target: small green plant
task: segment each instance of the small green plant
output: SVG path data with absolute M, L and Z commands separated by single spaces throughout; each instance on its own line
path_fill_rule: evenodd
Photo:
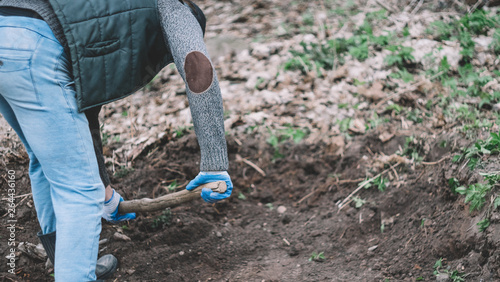
M 500 205 L 500 197 L 498 196 L 497 195 L 493 203 L 493 209 L 496 210 Z
M 305 129 L 299 128 L 289 125 L 284 129 L 272 131 L 269 127 L 268 129 L 270 136 L 267 141 L 273 148 L 274 152 L 273 159 L 283 158 L 284 156 L 280 151 L 280 145 L 288 140 L 293 140 L 294 143 L 297 144 L 301 142 L 306 135 L 307 137 L 308 131 Z
M 406 84 L 407 83 L 414 81 L 414 76 L 405 69 L 401 70 L 399 70 L 395 73 L 391 73 L 389 76 L 394 78 L 403 80 Z
M 482 89 L 487 83 L 493 80 L 492 76 L 487 76 L 481 75 L 482 71 L 479 71 L 470 64 L 467 64 L 459 68 L 458 70 L 460 77 L 460 82 L 465 85 L 467 85 L 466 91 L 457 91 L 457 93 L 463 96 L 479 97 L 485 99 L 489 97 L 488 93 L 483 92 Z
M 155 229 L 159 228 L 161 229 L 165 227 L 165 226 L 169 226 L 171 224 L 172 214 L 170 208 L 168 208 L 164 210 L 161 215 L 154 219 L 151 225 L 152 228 Z
M 470 203 L 470 212 L 476 210 L 480 210 L 484 205 L 486 201 L 486 197 L 487 193 L 491 191 L 492 186 L 488 184 L 477 183 L 473 184 L 466 188 L 466 187 L 462 186 L 455 189 L 456 192 L 462 195 L 465 195 L 465 203 Z
M 443 40 L 449 40 L 454 32 L 454 28 L 452 24 L 446 23 L 442 21 L 435 21 L 431 23 L 429 27 L 426 31 L 428 34 L 432 35 L 438 39 Z
M 378 127 L 380 125 L 384 123 L 389 122 L 389 119 L 380 117 L 379 116 L 376 112 L 373 112 L 372 117 L 372 118 L 368 120 L 368 124 L 366 125 L 366 129 L 374 129 Z
M 479 173 L 480 175 L 484 177 L 484 178 L 488 183 L 489 184 L 493 186 L 497 185 L 500 181 L 500 173 L 498 172 L 490 172 L 486 173 Z
M 385 58 L 385 63 L 389 66 L 396 66 L 401 69 L 403 69 L 405 65 L 414 62 L 415 58 L 413 57 L 412 53 L 414 50 L 413 48 L 399 45 L 392 45 L 385 48 L 390 51 L 392 53 Z
M 500 28 L 496 28 L 493 36 L 493 40 L 490 46 L 490 47 L 492 50 L 496 55 L 500 55 Z
M 107 145 L 110 139 L 111 136 L 112 135 L 106 132 L 102 132 L 102 142 L 103 146 Z
M 309 258 L 308 261 L 313 261 L 320 262 L 325 260 L 324 252 L 320 252 L 320 253 L 313 252 Z
M 274 209 L 274 205 L 272 203 L 268 203 L 264 205 L 269 209 L 272 210 Z
M 413 109 L 415 110 L 408 111 L 407 114 L 407 119 L 416 123 L 421 123 L 423 122 L 422 113 L 419 109 Z
M 411 136 L 405 139 L 405 143 L 402 152 L 398 151 L 397 153 L 400 155 L 409 157 L 412 160 L 416 162 L 420 162 L 424 159 L 421 155 L 421 154 L 423 150 L 423 146 L 415 137 Z
M 347 132 L 349 128 L 350 128 L 353 123 L 353 120 L 350 118 L 345 118 L 337 122 L 339 126 L 340 131 L 343 132 Z
M 458 179 L 454 178 L 450 178 L 449 180 L 448 178 L 448 184 L 453 194 L 457 193 L 456 189 L 460 187 L 461 187 L 459 182 Z
M 480 232 L 484 232 L 487 228 L 488 226 L 489 228 L 490 223 L 489 219 L 486 218 L 482 220 L 477 223 Z
M 366 13 L 366 19 L 367 21 L 371 21 L 382 20 L 387 19 L 387 10 L 383 9 L 380 10 Z
M 115 170 L 114 176 L 118 178 L 122 178 L 126 176 L 130 173 L 134 171 L 134 169 L 133 168 L 129 168 L 125 166 L 120 166 L 120 167 L 116 172 Z
M 264 78 L 260 77 L 259 77 L 256 82 L 254 87 L 255 89 L 259 89 L 260 85 L 266 81 Z
M 306 131 L 300 128 L 294 128 L 291 126 L 289 126 L 281 132 L 282 136 L 286 139 L 292 139 L 296 145 L 297 144 L 300 143 L 307 134 Z
M 294 50 L 289 50 L 293 57 L 284 64 L 284 70 L 300 70 L 304 75 L 314 70 L 322 77 L 321 69 L 330 70 L 337 64 L 341 64 L 338 54 L 345 52 L 345 43 L 340 40 L 330 40 L 325 44 L 309 43 L 301 42 L 302 51 Z
M 480 210 L 485 205 L 486 201 L 488 195 L 498 183 L 500 179 L 500 175 L 497 171 L 496 173 L 491 172 L 489 173 L 479 173 L 488 183 L 478 183 L 467 186 L 469 187 L 461 186 L 456 178 L 452 178 L 448 180 L 449 185 L 453 193 L 457 193 L 465 196 L 465 203 L 470 203 L 470 212 L 476 210 Z M 500 204 L 499 197 L 496 197 L 492 204 L 493 204 L 493 209 L 496 209 Z M 487 222 L 483 222 L 482 225 L 484 226 Z
M 465 274 L 457 271 L 458 270 L 451 271 L 450 272 L 449 267 L 445 269 L 441 269 L 443 268 L 443 258 L 439 258 L 436 262 L 434 266 L 434 270 L 433 274 L 437 276 L 440 274 L 446 274 L 448 275 L 450 280 L 454 282 L 460 282 L 465 281 L 465 277 L 464 279 Z
M 384 233 L 385 229 L 385 224 L 383 223 L 381 223 L 380 229 L 381 233 Z
M 486 140 L 479 140 L 471 147 L 463 149 L 463 154 L 455 155 L 452 160 L 454 162 L 459 162 L 463 160 L 467 160 L 467 165 L 470 170 L 474 170 L 476 166 L 480 163 L 481 158 L 486 155 L 498 154 L 500 151 L 500 133 L 490 133 L 490 137 Z
M 168 190 L 172 192 L 173 190 L 174 192 L 176 188 L 177 189 L 178 186 L 177 181 L 178 180 L 175 180 L 171 182 L 167 187 Z
M 241 192 L 239 192 L 238 195 L 238 199 L 242 200 L 246 200 L 248 198 Z
M 315 24 L 314 15 L 311 13 L 304 13 L 302 17 L 302 23 L 305 25 L 311 26 Z
M 497 20 L 492 17 L 490 17 L 486 11 L 481 9 L 479 9 L 470 14 L 465 14 L 459 21 L 463 28 L 465 30 L 475 35 L 486 35 L 486 34 L 490 28 L 493 28 L 498 25 Z
M 388 186 L 390 184 L 389 179 L 386 178 L 381 175 L 373 179 L 367 179 L 368 183 L 363 187 L 366 189 L 368 189 L 374 186 L 375 188 L 376 186 L 378 190 L 382 192 L 386 191 L 385 190 Z
M 363 42 L 356 46 L 353 46 L 349 48 L 349 54 L 354 58 L 360 61 L 363 61 L 367 59 L 369 55 L 369 47 L 368 42 Z
M 392 104 L 388 106 L 385 109 L 386 111 L 390 111 L 396 113 L 394 114 L 399 115 L 403 109 L 403 107 L 397 104 Z
M 174 132 L 174 137 L 179 138 L 180 138 L 189 132 L 192 128 L 193 127 L 187 126 L 180 126 L 176 128 Z
M 352 197 L 353 202 L 355 203 L 355 207 L 357 208 L 361 208 L 367 201 L 360 198 L 356 196 Z
M 434 269 L 434 270 L 433 274 L 435 275 L 439 274 L 439 271 L 438 270 L 443 267 L 443 258 L 438 259 L 435 263 L 433 267 Z

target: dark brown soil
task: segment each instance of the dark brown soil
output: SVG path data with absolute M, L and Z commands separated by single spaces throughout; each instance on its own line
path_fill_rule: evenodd
M 462 200 L 451 194 L 444 180 L 446 173 L 456 168 L 447 161 L 434 165 L 398 169 L 398 176 L 405 181 L 397 187 L 397 178 L 384 193 L 374 188 L 361 191 L 360 196 L 368 202 L 357 210 L 352 204 L 340 211 L 336 204 L 356 188 L 359 182 L 338 184 L 336 176 L 341 180 L 364 178 L 366 169 L 363 156 L 372 153 L 393 153 L 404 141 L 404 137 L 396 138 L 387 145 L 368 135 L 356 138 L 341 158 L 325 154 L 325 148 L 320 145 L 311 146 L 284 144 L 282 148 L 285 158 L 272 161 L 273 149 L 262 141 L 249 137 L 241 147 L 228 136 L 231 165 L 230 171 L 235 187 L 231 198 L 214 206 L 197 201 L 171 210 L 171 219 L 163 226 L 154 226 L 162 212 L 137 215 L 137 219 L 126 224 L 115 226 L 104 223 L 101 238 L 108 240 L 100 254 L 112 253 L 119 259 L 120 265 L 113 281 L 415 281 L 420 277 L 427 281 L 435 279 L 433 266 L 437 259 L 443 258 L 446 265 L 467 273 L 467 281 L 495 281 L 499 279 L 498 220 L 484 233 L 478 233 L 476 223 L 478 217 L 471 216 Z M 139 157 L 133 166 L 135 170 L 122 178 L 113 178 L 114 186 L 126 198 L 156 197 L 166 193 L 166 189 L 160 187 L 163 181 L 176 179 L 180 185 L 197 174 L 199 153 L 194 133 L 179 139 L 162 139 L 152 146 L 149 153 Z M 0 281 L 51 281 L 51 269 L 46 269 L 45 262 L 20 254 L 17 263 L 17 276 L 7 274 L 7 263 L 0 264 Z M 16 241 L 37 243 L 36 234 L 38 226 L 31 199 L 27 197 L 23 202 L 18 197 Z M 4 178 L 8 169 L 16 170 L 17 184 L 16 195 L 30 193 L 26 159 L 11 157 L 0 171 Z M 248 157 L 267 173 L 265 177 L 246 164 L 235 160 L 237 154 Z M 2 257 L 8 256 L 7 229 L 3 227 L 0 231 Z M 112 237 L 120 228 L 132 241 L 121 241 Z M 313 252 L 324 253 L 324 259 L 308 261 Z M 6 210 L 3 204 L 0 213 L 2 226 L 6 225 Z M 2 180 L 1 189 L 2 198 L 6 198 L 6 183 Z M 436 161 L 447 152 L 442 150 L 434 154 Z M 277 212 L 280 206 L 287 208 L 284 213 Z

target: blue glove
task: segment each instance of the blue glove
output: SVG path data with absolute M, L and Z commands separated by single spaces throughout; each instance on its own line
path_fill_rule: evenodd
M 202 188 L 201 196 L 205 202 L 214 203 L 227 198 L 232 194 L 233 185 L 229 175 L 226 171 L 219 171 L 217 172 L 201 172 L 196 176 L 197 177 L 188 183 L 186 189 L 190 191 L 194 189 L 203 184 L 219 181 L 226 181 L 227 189 L 225 193 L 220 193 L 214 192 L 209 188 Z
M 109 222 L 112 223 L 117 223 L 121 221 L 130 220 L 137 218 L 135 213 L 128 213 L 123 215 L 118 213 L 118 207 L 120 202 L 124 201 L 121 195 L 118 193 L 113 189 L 113 193 L 111 198 L 107 201 L 104 204 L 103 218 Z

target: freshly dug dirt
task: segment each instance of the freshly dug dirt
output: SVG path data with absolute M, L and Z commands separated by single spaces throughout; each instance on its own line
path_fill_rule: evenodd
M 406 179 L 397 189 L 395 180 L 384 193 L 372 188 L 361 191 L 359 195 L 368 202 L 358 209 L 352 204 L 339 211 L 336 204 L 357 187 L 359 181 L 339 182 L 336 176 L 343 180 L 364 178 L 365 164 L 363 156 L 374 152 L 392 154 L 400 144 L 393 142 L 383 144 L 368 136 L 355 139 L 342 158 L 325 154 L 325 148 L 320 144 L 313 146 L 286 144 L 282 147 L 285 157 L 272 161 L 273 149 L 260 140 L 249 138 L 241 146 L 229 138 L 231 173 L 235 188 L 230 199 L 212 206 L 199 200 L 173 209 L 161 219 L 162 212 L 139 214 L 136 220 L 115 226 L 104 223 L 101 239 L 107 239 L 99 254 L 113 253 L 121 262 L 114 281 L 384 281 L 414 281 L 420 276 L 426 281 L 434 279 L 433 266 L 436 260 L 444 257 L 446 264 L 469 274 L 467 281 L 493 281 L 499 279 L 498 266 L 497 232 L 493 227 L 488 234 L 478 233 L 475 218 L 470 216 L 466 207 L 452 195 L 443 180 L 445 172 L 452 169 L 447 161 L 413 170 L 406 167 L 398 168 L 398 174 Z M 149 151 L 138 158 L 133 166 L 134 170 L 122 178 L 113 178 L 114 186 L 126 198 L 156 197 L 169 192 L 165 187 L 165 180 L 175 180 L 180 184 L 193 178 L 197 172 L 198 148 L 194 133 L 179 139 L 163 139 L 152 145 Z M 50 281 L 52 269 L 44 267 L 46 263 L 23 254 L 18 254 L 17 276 L 7 274 L 7 264 L 2 262 L 0 269 L 2 281 Z M 17 242 L 38 243 L 35 234 L 39 229 L 30 196 L 16 198 Z M 17 196 L 30 193 L 26 159 L 12 158 L 1 169 L 4 178 L 8 170 L 16 170 Z M 236 154 L 247 157 L 267 173 L 264 177 L 245 163 L 236 161 Z M 313 252 L 325 254 L 323 259 L 308 261 Z M 130 241 L 119 240 L 113 236 L 118 231 L 129 237 Z M 0 216 L 5 226 L 7 212 L 3 204 Z M 4 242 L 9 235 L 7 229 L 2 227 L 0 235 Z M 1 249 L 2 257 L 8 256 L 8 248 L 3 242 Z M 6 198 L 6 183 L 2 180 L 2 198 Z M 435 156 L 437 160 L 447 152 L 443 151 Z

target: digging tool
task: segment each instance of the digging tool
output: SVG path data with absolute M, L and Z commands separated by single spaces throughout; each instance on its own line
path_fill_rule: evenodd
M 193 200 L 199 198 L 203 188 L 210 188 L 213 192 L 224 193 L 228 187 L 224 181 L 217 181 L 201 185 L 192 191 L 184 190 L 166 195 L 153 199 L 147 198 L 132 200 L 124 201 L 120 202 L 119 207 L 119 213 L 122 214 L 134 212 L 149 212 L 162 210 L 169 207 L 174 207 Z

